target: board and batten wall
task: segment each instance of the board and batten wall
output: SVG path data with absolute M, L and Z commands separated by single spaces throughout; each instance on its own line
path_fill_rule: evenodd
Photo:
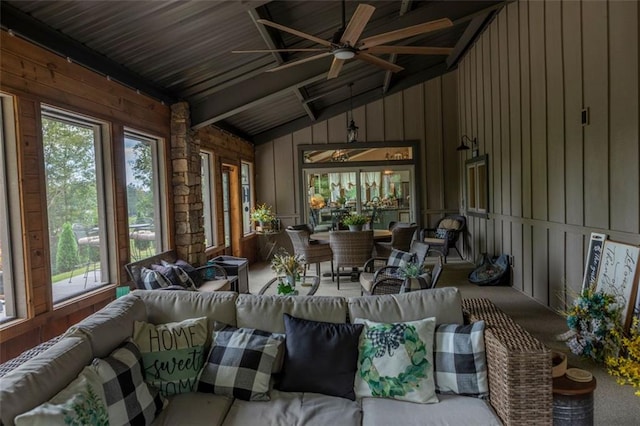
M 497 16 L 459 64 L 460 132 L 478 138 L 480 153 L 488 153 L 490 162 L 489 179 L 490 214 L 488 219 L 469 218 L 470 259 L 484 252 L 492 254 L 507 253 L 514 257 L 513 286 L 551 308 L 562 308 L 566 300 L 570 301 L 581 288 L 586 251 L 591 232 L 606 233 L 611 240 L 640 245 L 640 189 L 638 27 L 640 16 L 638 1 L 571 1 L 548 0 L 511 2 Z M 582 126 L 580 111 L 589 108 L 589 123 Z
M 458 86 L 456 73 L 452 72 L 353 110 L 354 119 L 359 128 L 358 140 L 368 142 L 416 140 L 420 143 L 421 157 L 419 161 L 423 182 L 417 185 L 418 190 L 422 191 L 419 222 L 422 226 L 433 225 L 443 214 L 458 213 L 460 202 L 460 178 L 458 144 Z M 304 214 L 298 210 L 301 193 L 299 186 L 299 168 L 297 154 L 298 145 L 312 144 L 325 145 L 330 149 L 330 143 L 346 143 L 346 114 L 342 114 L 264 144 L 256 145 L 256 194 L 258 203 L 265 202 L 273 207 L 285 226 L 298 223 Z

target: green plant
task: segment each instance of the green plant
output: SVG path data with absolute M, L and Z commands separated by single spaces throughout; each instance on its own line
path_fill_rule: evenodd
M 273 257 L 271 265 L 271 269 L 277 273 L 277 274 L 289 276 L 297 276 L 304 271 L 304 259 L 298 255 L 291 255 L 285 250 L 283 249 L 276 253 Z
M 270 222 L 275 219 L 271 206 L 267 205 L 266 203 L 262 203 L 253 208 L 250 214 L 252 220 L 256 222 Z
M 425 273 L 423 265 L 416 262 L 407 262 L 407 263 L 399 267 L 398 271 L 398 275 L 402 278 L 415 278 Z
M 281 279 L 280 278 L 278 283 L 277 290 L 277 294 L 282 295 L 286 295 L 291 294 L 295 292 L 295 288 L 292 286 L 287 282 L 285 282 Z
M 336 202 L 340 205 L 344 205 L 346 202 L 346 197 L 342 196 L 339 196 L 336 200 Z
M 362 225 L 366 224 L 369 220 L 367 216 L 356 213 L 352 213 L 349 215 L 344 217 L 343 220 L 343 224 L 348 226 L 351 225 Z
M 58 241 L 56 255 L 56 268 L 57 272 L 64 272 L 72 270 L 79 264 L 78 246 L 70 223 L 67 222 L 63 224 L 61 233 Z

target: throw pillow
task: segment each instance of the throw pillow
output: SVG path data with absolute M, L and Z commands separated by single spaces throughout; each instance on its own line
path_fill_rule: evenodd
M 402 323 L 378 323 L 358 318 L 353 322 L 366 325 L 362 335 L 359 348 L 358 371 L 355 382 L 355 392 L 358 397 L 380 397 L 420 403 L 433 403 L 437 402 L 433 372 L 433 341 L 435 325 L 435 317 Z
M 76 379 L 47 402 L 36 407 L 31 410 L 16 417 L 15 422 L 16 426 L 57 425 L 86 425 L 109 426 L 109 421 L 105 397 L 100 379 L 93 367 L 89 366 L 83 369 Z
M 279 386 L 279 390 L 295 392 L 313 392 L 355 400 L 354 387 L 354 377 L 357 369 L 358 347 L 359 338 L 363 328 L 363 324 L 339 324 L 313 321 L 297 318 L 284 314 L 286 338 L 285 342 L 286 348 L 282 377 Z
M 431 272 L 427 272 L 417 277 L 409 277 L 405 279 L 400 290 L 400 293 L 404 293 L 414 291 L 429 289 L 431 288 Z
M 207 327 L 208 321 L 206 317 L 202 317 L 178 322 L 156 325 L 145 322 L 134 322 L 133 340 L 140 349 L 144 368 L 145 381 L 159 389 L 163 396 L 196 391 L 198 376 L 204 364 L 205 348 L 208 335 Z
M 415 262 L 416 258 L 415 259 L 415 254 L 407 252 L 402 251 L 397 249 L 392 249 L 391 253 L 387 261 L 387 266 L 393 266 L 404 267 L 407 263 L 411 262 Z
M 484 338 L 484 332 L 485 324 L 483 320 L 468 325 L 444 324 L 438 326 L 435 335 L 435 373 L 436 389 L 442 393 L 451 393 L 464 395 L 484 397 L 488 395 L 488 385 Z
M 92 365 L 100 378 L 105 398 L 110 425 L 149 425 L 166 405 L 166 401 L 156 389 L 152 388 L 144 381 L 142 363 L 142 355 L 135 344 L 130 340 L 115 350 L 107 357 L 103 359 L 94 359 Z
M 184 260 L 178 259 L 173 263 L 162 260 L 160 265 L 173 271 L 166 276 L 170 276 L 176 281 L 172 281 L 174 284 L 182 286 L 189 289 L 196 290 L 200 283 L 197 278 L 196 268 L 195 268 Z
M 167 287 L 171 285 L 169 281 L 164 275 L 159 272 L 145 267 L 141 267 L 140 272 L 141 277 L 143 285 L 142 289 L 151 290 Z
M 270 378 L 279 347 L 285 339 L 283 335 L 253 329 L 228 327 L 213 333 L 212 347 L 199 380 L 198 391 L 224 395 L 250 401 L 265 401 L 270 400 L 269 392 Z
M 448 235 L 448 229 L 441 228 L 437 228 L 435 232 L 435 237 L 441 239 L 446 239 Z

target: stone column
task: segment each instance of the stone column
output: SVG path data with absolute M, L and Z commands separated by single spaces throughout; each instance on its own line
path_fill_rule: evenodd
M 200 141 L 190 129 L 190 114 L 188 102 L 180 102 L 171 106 L 171 160 L 173 173 L 172 178 L 175 234 L 175 247 L 178 257 L 194 265 L 203 265 L 206 261 L 204 250 L 204 226 L 201 178 Z

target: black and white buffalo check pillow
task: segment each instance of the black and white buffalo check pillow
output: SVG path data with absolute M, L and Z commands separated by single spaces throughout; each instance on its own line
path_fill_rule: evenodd
M 484 321 L 479 321 L 468 325 L 446 324 L 439 325 L 435 330 L 434 370 L 436 390 L 442 393 L 451 393 L 463 395 L 483 397 L 488 396 L 488 385 L 484 338 L 483 334 L 485 325 Z
M 110 425 L 150 425 L 166 404 L 166 400 L 159 394 L 157 389 L 148 386 L 144 379 L 142 364 L 142 356 L 136 345 L 131 341 L 127 341 L 120 347 L 112 352 L 108 357 L 101 359 L 94 359 L 92 366 L 96 371 L 101 379 L 105 396 Z
M 415 262 L 416 256 L 412 253 L 406 252 L 396 249 L 392 249 L 391 253 L 388 258 L 387 263 L 388 266 L 393 266 L 404 267 L 407 263 L 411 262 Z
M 249 401 L 263 401 L 270 400 L 269 391 L 270 379 L 274 361 L 278 352 L 278 347 L 284 342 L 284 336 L 280 334 L 274 334 L 258 330 L 243 328 L 237 328 L 228 326 L 222 330 L 213 333 L 212 347 L 200 377 L 198 391 L 230 396 Z

